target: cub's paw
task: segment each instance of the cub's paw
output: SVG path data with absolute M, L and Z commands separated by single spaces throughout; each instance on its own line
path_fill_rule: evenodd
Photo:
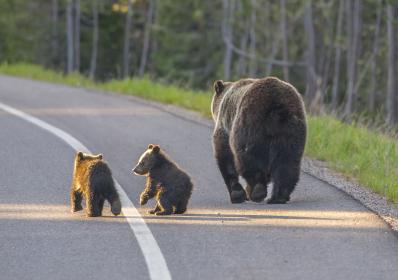
M 77 212 L 83 210 L 83 207 L 81 205 L 79 206 L 80 205 L 76 206 L 73 208 L 71 210 L 72 213 Z
M 101 213 L 86 213 L 86 216 L 89 217 L 100 217 L 101 215 Z
M 120 200 L 118 200 L 114 201 L 111 205 L 111 212 L 116 216 L 120 214 L 121 212 L 121 204 Z
M 160 215 L 171 215 L 172 213 L 172 211 L 159 211 L 154 214 L 159 216 Z
M 158 209 L 153 209 L 146 212 L 149 214 L 156 214 L 158 211 Z

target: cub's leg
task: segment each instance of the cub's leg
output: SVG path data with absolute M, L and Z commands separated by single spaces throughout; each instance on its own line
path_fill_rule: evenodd
M 160 206 L 160 211 L 155 212 L 155 215 L 169 215 L 173 213 L 173 207 L 168 198 L 167 195 L 163 194 L 161 194 L 158 203 L 159 208 Z
M 99 208 L 99 203 L 100 197 L 99 199 L 98 195 L 94 194 L 91 192 L 86 195 L 86 215 L 89 217 L 96 217 L 101 216 L 101 212 Z
M 180 201 L 176 206 L 175 214 L 182 214 L 186 212 L 187 208 L 188 200 L 182 200 L 184 201 Z
M 73 186 L 72 185 L 70 193 L 71 205 L 71 212 L 76 212 L 82 210 L 83 208 L 81 204 L 82 200 L 82 196 L 81 192 L 77 191 L 75 191 Z
M 229 143 L 229 138 L 227 134 L 221 129 L 216 129 L 213 135 L 213 141 L 214 151 L 217 163 L 220 171 L 223 177 L 225 183 L 228 189 L 230 195 L 230 199 L 232 203 L 243 203 L 246 199 L 246 194 L 243 188 L 239 182 L 239 176 L 235 168 L 234 163 L 234 159 Z
M 98 201 L 98 205 L 99 211 L 101 214 L 102 216 L 103 207 L 105 200 L 104 198 L 100 198 Z
M 109 195 L 107 199 L 111 206 L 111 212 L 116 216 L 120 214 L 121 212 L 121 203 L 118 195 L 116 191 L 114 192 L 112 192 L 111 195 Z

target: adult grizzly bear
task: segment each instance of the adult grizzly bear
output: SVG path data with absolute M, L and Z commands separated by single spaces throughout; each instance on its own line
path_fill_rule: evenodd
M 263 201 L 267 195 L 267 186 L 272 179 L 273 185 L 273 193 L 267 203 L 287 203 L 299 179 L 301 162 L 306 140 L 306 120 L 304 104 L 300 95 L 293 86 L 274 77 L 269 77 L 260 79 L 244 79 L 234 82 L 216 81 L 214 85 L 214 93 L 211 106 L 215 127 L 213 135 L 213 147 L 218 165 L 228 189 L 232 203 L 240 203 L 246 201 L 246 194 L 250 200 L 257 202 Z M 247 181 L 246 192 L 239 183 L 239 174 Z
M 146 185 L 144 190 L 140 196 L 140 204 L 145 205 L 149 199 L 155 197 L 157 202 L 156 208 L 149 211 L 150 214 L 163 215 L 168 215 L 173 213 L 178 214 L 182 214 L 186 211 L 188 202 L 192 192 L 193 185 L 188 174 L 179 168 L 176 163 L 174 163 L 158 145 L 150 144 L 145 152 L 143 153 L 134 169 L 132 170 L 135 174 L 147 177 Z
M 101 216 L 104 203 L 107 199 L 111 206 L 111 212 L 115 215 L 119 215 L 121 211 L 121 204 L 112 176 L 111 171 L 106 163 L 102 160 L 103 156 L 101 154 L 97 155 L 91 155 L 80 152 L 78 152 L 75 157 L 73 176 L 70 195 L 71 201 L 71 211 L 74 212 L 79 211 L 83 209 L 81 204 L 83 196 L 83 194 L 86 202 L 86 213 L 88 217 L 92 217 Z

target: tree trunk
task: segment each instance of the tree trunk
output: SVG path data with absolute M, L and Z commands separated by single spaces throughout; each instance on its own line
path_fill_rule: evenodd
M 305 31 L 307 39 L 307 52 L 306 56 L 307 64 L 306 92 L 305 96 L 307 103 L 307 105 L 311 108 L 314 103 L 317 89 L 317 81 L 316 68 L 315 70 L 316 65 L 315 46 L 315 38 L 313 21 L 312 10 L 312 4 L 310 0 L 306 5 L 305 11 L 304 24 Z
M 96 68 L 97 64 L 98 47 L 99 33 L 98 12 L 98 5 L 97 0 L 92 0 L 92 6 L 93 26 L 92 49 L 90 67 L 90 72 L 89 76 L 92 81 L 95 77 Z
M 66 71 L 68 75 L 69 74 L 74 71 L 74 47 L 73 38 L 74 40 L 73 31 L 73 16 L 72 11 L 73 13 L 72 4 L 72 0 L 68 0 L 67 5 L 66 11 L 67 21 L 66 27 L 67 27 L 66 33 L 67 33 L 67 67 Z
M 122 71 L 123 78 L 125 78 L 129 77 L 130 73 L 130 38 L 132 23 L 132 12 L 133 14 L 132 5 L 132 1 L 130 0 L 128 2 L 128 10 L 126 16 L 125 27 L 124 34 L 124 38 L 123 59 L 123 63 L 122 61 L 123 67 L 123 73 Z
M 287 28 L 286 17 L 286 5 L 285 0 L 280 0 L 280 18 L 281 16 L 280 23 L 280 31 L 282 35 L 283 55 L 283 60 L 287 62 L 288 60 L 288 36 L 287 32 L 288 32 Z M 284 79 L 285 81 L 289 81 L 289 67 L 290 66 L 287 65 L 283 66 L 283 73 Z
M 237 77 L 241 77 L 247 73 L 247 59 L 246 57 L 243 53 L 239 55 L 238 61 L 236 67 L 236 73 Z M 245 25 L 244 29 L 244 33 L 241 37 L 240 44 L 240 49 L 245 53 L 247 53 L 247 46 L 249 39 L 249 32 L 246 31 L 250 28 L 250 23 L 247 19 Z
M 57 66 L 59 62 L 58 57 L 59 56 L 58 49 L 58 0 L 52 0 L 51 19 L 52 26 L 51 29 L 51 52 L 52 56 L 51 63 L 53 67 Z
M 250 54 L 253 57 L 250 59 L 249 70 L 249 76 L 251 77 L 255 77 L 256 75 L 257 70 L 256 49 L 256 29 L 255 31 L 256 25 L 256 11 L 257 5 L 256 0 L 251 0 L 251 8 L 250 27 L 250 31 L 249 35 L 250 39 L 250 44 L 249 48 Z
M 224 67 L 224 79 L 228 81 L 231 77 L 232 56 L 232 52 L 233 32 L 233 20 L 235 0 L 223 0 L 223 12 L 222 33 L 223 39 L 225 43 L 224 62 L 223 61 Z
M 356 73 L 360 32 L 361 25 L 360 24 L 361 4 L 360 0 L 355 0 L 354 5 L 352 5 L 352 1 L 346 1 L 347 5 L 347 34 L 348 38 L 347 43 L 347 88 L 345 109 L 344 112 L 346 116 L 352 114 L 353 110 L 354 101 L 356 97 L 355 86 Z
M 341 49 L 341 43 L 340 45 L 341 37 L 341 33 L 342 25 L 344 14 L 344 0 L 340 0 L 339 2 L 339 6 L 336 32 L 335 43 L 336 44 L 335 51 L 334 73 L 333 77 L 332 96 L 332 101 L 331 105 L 334 110 L 337 108 L 338 102 L 338 91 L 340 75 L 340 71 Z
M 388 69 L 387 92 L 386 104 L 387 114 L 387 123 L 394 124 L 398 122 L 397 102 L 396 83 L 396 53 L 395 44 L 396 38 L 394 22 L 395 18 L 395 7 L 391 4 L 387 4 L 387 28 L 388 50 L 388 55 L 387 60 Z
M 144 37 L 143 48 L 141 58 L 139 71 L 139 75 L 142 76 L 145 72 L 146 67 L 147 63 L 150 44 L 150 34 L 152 26 L 155 2 L 155 0 L 149 0 L 149 5 L 147 13 L 145 26 Z
M 75 15 L 74 22 L 74 70 L 79 72 L 80 70 L 80 0 L 74 0 Z
M 368 97 L 368 109 L 369 111 L 373 111 L 375 107 L 375 99 L 377 89 L 376 88 L 377 83 L 376 79 L 377 75 L 377 65 L 376 63 L 379 50 L 379 39 L 381 20 L 381 11 L 382 11 L 380 2 L 379 0 L 379 4 L 377 12 L 377 16 L 375 26 L 375 31 L 373 45 L 373 49 L 371 65 L 371 74 L 370 91 Z

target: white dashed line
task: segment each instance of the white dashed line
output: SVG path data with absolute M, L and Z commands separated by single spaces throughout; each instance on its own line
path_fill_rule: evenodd
M 155 280 L 168 280 L 172 278 L 163 255 L 159 247 L 157 242 L 143 219 L 119 183 L 115 179 L 115 184 L 119 194 L 122 205 L 122 212 L 126 217 L 126 219 L 136 238 L 144 257 L 148 268 L 150 279 Z M 4 104 L 0 102 L 0 109 L 25 120 L 43 129 L 60 138 L 75 150 L 78 151 L 82 151 L 86 153 L 92 153 L 83 144 L 71 135 L 66 132 L 43 121 L 21 111 Z

